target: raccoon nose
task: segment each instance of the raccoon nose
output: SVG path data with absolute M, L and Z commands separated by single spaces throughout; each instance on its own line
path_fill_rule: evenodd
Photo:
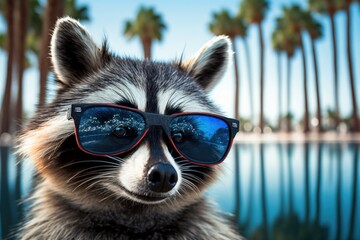
M 147 177 L 147 182 L 149 187 L 152 191 L 160 193 L 164 193 L 169 191 L 176 185 L 178 178 L 177 173 L 173 166 L 169 164 L 159 162 L 152 166 L 148 172 Z

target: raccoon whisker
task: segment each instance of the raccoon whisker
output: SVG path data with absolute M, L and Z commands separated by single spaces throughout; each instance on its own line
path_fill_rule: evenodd
M 108 168 L 106 168 L 99 166 L 92 166 L 94 167 L 90 167 L 82 170 L 78 172 L 67 180 L 66 182 L 68 183 L 75 178 L 80 175 L 82 176 L 83 176 L 85 175 L 81 175 L 83 173 L 88 171 L 92 169 L 96 169 L 100 170 L 105 171 L 110 168 L 106 167 Z M 95 173 L 93 172 L 95 171 L 90 171 L 91 174 Z
M 187 194 L 192 193 L 198 196 L 200 195 L 200 191 L 196 186 L 192 186 L 189 184 L 185 184 L 183 188 L 182 190 L 181 188 L 181 192 L 185 194 L 185 195 Z
M 176 194 L 180 196 L 182 199 L 184 197 L 182 193 L 178 188 L 175 193 Z M 177 202 L 177 199 L 176 198 L 172 201 Z
M 190 165 L 190 162 L 182 157 L 178 157 L 174 158 L 174 160 L 180 163 L 189 163 Z
M 105 178 L 102 176 L 95 176 L 93 177 L 83 181 L 78 181 L 81 183 L 79 184 L 71 191 L 74 192 L 80 187 L 89 182 L 97 180 L 96 184 L 97 183 L 98 183 L 107 178 Z
M 193 164 L 186 160 L 177 160 L 176 162 L 182 166 L 193 166 Z
M 106 178 L 109 177 L 109 178 L 113 176 L 113 174 L 108 174 L 107 172 L 109 171 L 106 169 L 98 169 L 100 170 L 95 170 L 87 173 L 85 174 L 80 175 L 77 177 L 86 177 L 91 176 L 95 174 L 101 175 L 100 174 L 102 175 L 98 177 L 102 177 Z M 71 185 L 78 183 L 79 181 L 76 182 Z
M 170 208 L 172 208 L 175 204 L 175 207 L 177 202 L 176 199 L 166 199 L 166 201 L 164 201 L 164 205 L 165 203 L 167 207 Z
M 89 160 L 83 160 L 70 163 L 62 166 L 61 168 L 65 168 L 76 164 L 91 163 L 105 163 L 107 165 L 113 165 L 114 167 L 118 167 L 119 165 L 119 164 L 111 162 L 106 161 L 104 160 L 93 159 Z
M 97 185 L 100 181 L 101 183 L 101 180 L 107 180 L 111 178 L 111 176 L 108 176 L 102 175 L 100 179 L 100 176 L 98 179 L 100 180 L 97 181 L 96 181 L 85 188 L 85 189 L 89 190 L 90 189 L 95 185 Z
M 191 175 L 183 175 L 189 179 L 187 180 L 193 180 L 198 183 L 201 184 L 205 184 L 205 181 L 198 177 L 190 174 Z
M 197 173 L 199 173 L 209 178 L 214 181 L 216 180 L 214 177 L 208 174 L 194 169 L 186 168 L 187 169 L 182 169 L 182 172 L 186 174 Z
M 175 160 L 179 159 L 186 160 L 183 156 L 178 156 L 174 158 Z M 172 150 L 173 150 L 173 149 L 172 148 Z
M 114 160 L 118 161 L 118 163 L 123 163 L 125 160 L 119 157 L 107 155 L 105 156 L 107 157 Z
M 179 165 L 185 169 L 187 169 L 192 166 L 193 166 L 193 164 L 185 162 L 177 162 Z
M 200 184 L 204 184 L 205 182 L 201 179 L 200 178 L 190 174 L 183 174 L 183 175 L 186 180 L 187 177 L 187 180 L 193 180 L 198 183 Z
M 49 159 L 51 159 L 53 157 L 60 147 L 65 141 L 66 140 L 73 135 L 75 134 L 72 132 L 70 133 L 69 133 L 63 137 L 60 141 L 54 148 L 50 156 L 49 155 Z
M 95 178 L 85 180 L 77 181 L 71 184 L 70 185 L 70 186 L 74 186 L 74 189 L 71 191 L 74 192 L 81 186 L 88 182 L 93 181 L 97 179 L 100 179 L 100 177 L 93 177 Z
M 193 183 L 187 179 L 183 178 L 184 187 L 188 188 L 194 192 L 199 193 L 200 191 L 200 189 Z
M 102 181 L 109 181 L 107 180 L 112 178 L 111 177 L 113 176 L 104 174 L 104 171 L 97 170 L 99 171 L 93 171 L 92 173 L 88 173 L 81 176 L 85 177 L 89 176 L 91 174 L 97 174 L 97 176 L 92 176 L 94 177 L 84 179 L 82 180 L 78 180 L 73 183 L 72 182 L 69 186 L 77 186 L 71 191 L 75 192 L 76 190 L 77 189 L 83 185 L 92 181 L 98 180 L 90 185 L 92 186 L 85 188 L 88 189 L 89 189 L 98 183 Z
M 196 176 L 192 175 L 194 174 L 183 172 L 182 174 L 184 178 L 188 178 L 202 180 Z
M 118 194 L 114 193 L 110 194 L 107 196 L 101 199 L 99 202 L 100 203 L 106 200 L 107 199 L 114 197 L 116 198 L 114 199 L 119 199 Z M 116 200 L 112 201 L 115 202 L 115 201 Z
M 94 175 L 95 174 L 100 176 L 98 177 L 102 177 L 106 178 L 108 177 L 110 178 L 114 176 L 113 169 L 111 168 L 100 168 L 102 169 L 98 169 L 92 170 L 84 174 L 79 175 L 78 177 L 85 177 Z

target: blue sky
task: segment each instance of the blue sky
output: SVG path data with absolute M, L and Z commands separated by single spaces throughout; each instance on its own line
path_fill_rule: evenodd
M 142 57 L 142 51 L 140 43 L 137 39 L 130 41 L 123 36 L 124 22 L 128 19 L 133 19 L 140 6 L 155 7 L 157 12 L 161 13 L 165 22 L 168 27 L 161 43 L 155 43 L 153 49 L 154 60 L 172 60 L 184 53 L 185 58 L 190 57 L 206 42 L 213 36 L 208 29 L 208 25 L 212 17 L 212 13 L 225 9 L 235 14 L 239 6 L 240 0 L 204 0 L 190 1 L 146 0 L 118 1 L 114 0 L 90 1 L 78 0 L 79 4 L 87 4 L 89 8 L 91 21 L 84 24 L 98 44 L 106 35 L 111 49 L 121 55 Z M 263 26 L 265 43 L 265 116 L 273 122 L 277 120 L 278 108 L 278 100 L 276 55 L 271 47 L 271 34 L 274 28 L 274 19 L 280 15 L 282 6 L 288 6 L 294 3 L 298 3 L 305 7 L 307 1 L 291 0 L 270 1 L 270 8 Z M 334 106 L 331 44 L 330 40 L 330 24 L 327 17 L 318 15 L 317 17 L 324 26 L 324 37 L 317 42 L 318 49 L 321 93 L 323 111 Z M 341 114 L 345 116 L 351 114 L 351 100 L 346 58 L 345 19 L 344 13 L 338 13 L 335 18 L 337 30 L 339 62 L 340 98 Z M 224 110 L 228 116 L 233 116 L 233 102 L 234 76 L 232 66 L 230 66 L 223 79 L 211 94 L 213 101 Z M 291 110 L 297 119 L 301 118 L 303 110 L 302 66 L 299 51 L 294 56 L 291 84 Z M 248 37 L 251 58 L 254 90 L 255 115 L 259 110 L 259 61 L 258 36 L 256 26 L 250 26 Z M 355 71 L 356 88 L 357 94 L 360 90 L 360 33 L 360 7 L 354 3 L 352 7 L 353 66 Z M 236 42 L 240 64 L 241 90 L 240 114 L 248 117 L 250 113 L 248 85 L 243 43 L 239 38 Z M 37 68 L 26 70 L 25 77 L 25 109 L 29 112 L 33 111 L 38 95 L 38 75 Z M 314 116 L 316 112 L 316 102 L 314 78 L 310 50 L 309 37 L 305 35 L 305 42 L 308 64 L 308 84 L 310 113 Z M 0 51 L 0 91 L 2 94 L 5 81 L 6 55 Z M 283 59 L 283 82 L 286 74 L 285 58 Z M 285 112 L 285 95 L 283 95 L 283 101 L 282 111 Z M 1 19 L 0 30 L 6 29 Z M 285 93 L 285 84 L 283 84 L 283 94 Z

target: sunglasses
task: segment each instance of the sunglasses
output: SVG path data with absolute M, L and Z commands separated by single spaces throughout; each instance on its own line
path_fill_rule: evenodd
M 75 133 L 78 146 L 83 151 L 90 154 L 100 156 L 122 154 L 132 149 L 138 145 L 146 135 L 151 126 L 160 126 L 169 139 L 175 150 L 184 158 L 195 164 L 202 165 L 212 165 L 221 163 L 224 160 L 230 149 L 234 138 L 239 129 L 239 121 L 221 116 L 208 113 L 182 113 L 170 115 L 166 115 L 144 112 L 131 108 L 118 105 L 106 104 L 72 104 L 68 111 L 68 120 L 73 119 L 75 126 Z

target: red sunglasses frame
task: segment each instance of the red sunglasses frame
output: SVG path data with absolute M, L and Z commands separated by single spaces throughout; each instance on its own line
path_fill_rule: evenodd
M 197 165 L 206 166 L 210 166 L 219 164 L 224 161 L 230 150 L 233 143 L 234 138 L 239 130 L 239 121 L 235 119 L 227 118 L 216 114 L 203 112 L 188 112 L 178 113 L 170 115 L 165 115 L 161 114 L 144 112 L 137 109 L 125 106 L 115 104 L 101 103 L 86 103 L 84 104 L 72 104 L 68 110 L 67 115 L 68 120 L 74 119 L 74 130 L 77 144 L 80 149 L 84 152 L 91 155 L 98 156 L 110 156 L 119 155 L 127 152 L 138 146 L 148 132 L 151 126 L 161 126 L 167 136 L 173 147 L 180 156 L 192 163 Z M 87 109 L 95 107 L 112 107 L 116 108 L 123 109 L 134 112 L 142 116 L 145 122 L 145 130 L 141 137 L 127 150 L 121 151 L 115 153 L 107 154 L 91 152 L 83 148 L 79 139 L 79 134 L 78 132 L 81 116 Z M 228 126 L 230 133 L 230 140 L 228 144 L 227 149 L 223 156 L 220 160 L 213 163 L 206 163 L 195 161 L 189 158 L 178 149 L 172 139 L 169 133 L 168 124 L 173 118 L 178 116 L 182 116 L 184 115 L 186 116 L 191 115 L 201 115 L 214 117 L 223 120 Z

